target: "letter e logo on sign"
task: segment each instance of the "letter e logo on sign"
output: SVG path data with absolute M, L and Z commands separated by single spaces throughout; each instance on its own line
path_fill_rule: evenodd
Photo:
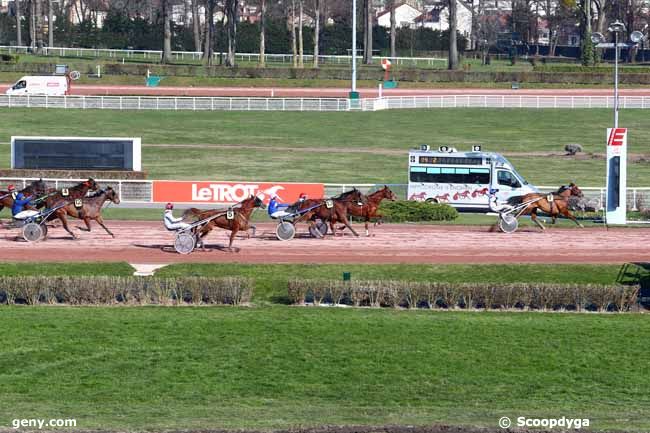
M 627 132 L 627 128 L 612 128 L 609 135 L 608 140 L 608 146 L 623 146 L 625 141 Z

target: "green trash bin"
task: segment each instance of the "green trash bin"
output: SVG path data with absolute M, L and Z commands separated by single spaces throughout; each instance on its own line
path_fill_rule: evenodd
M 360 95 L 358 91 L 350 91 L 349 94 L 349 99 L 356 100 L 358 100 L 360 97 Z

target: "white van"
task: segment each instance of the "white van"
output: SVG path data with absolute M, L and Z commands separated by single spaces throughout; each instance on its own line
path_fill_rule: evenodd
M 474 146 L 472 152 L 459 152 L 454 148 L 442 146 L 436 151 L 429 150 L 429 146 L 424 145 L 419 149 L 414 149 L 409 152 L 409 168 L 408 199 L 413 200 L 446 203 L 458 208 L 489 210 L 488 202 L 490 190 L 498 190 L 496 196 L 499 203 L 504 203 L 511 197 L 540 191 L 535 187 L 527 182 L 507 159 L 498 153 L 482 152 L 480 146 Z
M 24 76 L 6 91 L 6 95 L 37 95 L 60 96 L 67 95 L 69 88 L 68 78 L 65 76 Z

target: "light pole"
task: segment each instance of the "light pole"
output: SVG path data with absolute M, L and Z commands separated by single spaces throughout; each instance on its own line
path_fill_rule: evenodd
M 608 31 L 614 34 L 615 42 L 613 46 L 615 50 L 615 62 L 614 85 L 614 128 L 618 128 L 619 108 L 619 91 L 618 87 L 619 77 L 619 33 L 627 31 L 625 26 L 621 21 L 616 21 L 609 26 Z M 596 32 L 592 33 L 591 40 L 597 47 L 606 48 L 612 45 L 604 43 L 605 37 L 600 33 Z M 627 47 L 627 44 L 622 44 Z
M 352 58 L 352 69 L 351 86 L 351 90 L 349 95 L 350 99 L 358 99 L 358 93 L 356 88 L 357 72 L 357 67 L 356 63 L 357 52 L 356 48 L 357 44 L 357 37 L 356 33 L 357 25 L 357 0 L 352 0 Z

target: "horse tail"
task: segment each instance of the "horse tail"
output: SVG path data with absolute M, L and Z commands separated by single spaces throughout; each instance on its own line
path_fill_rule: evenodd
M 507 204 L 512 206 L 516 206 L 522 203 L 523 201 L 523 196 L 512 196 L 514 197 L 510 197 L 507 201 Z

